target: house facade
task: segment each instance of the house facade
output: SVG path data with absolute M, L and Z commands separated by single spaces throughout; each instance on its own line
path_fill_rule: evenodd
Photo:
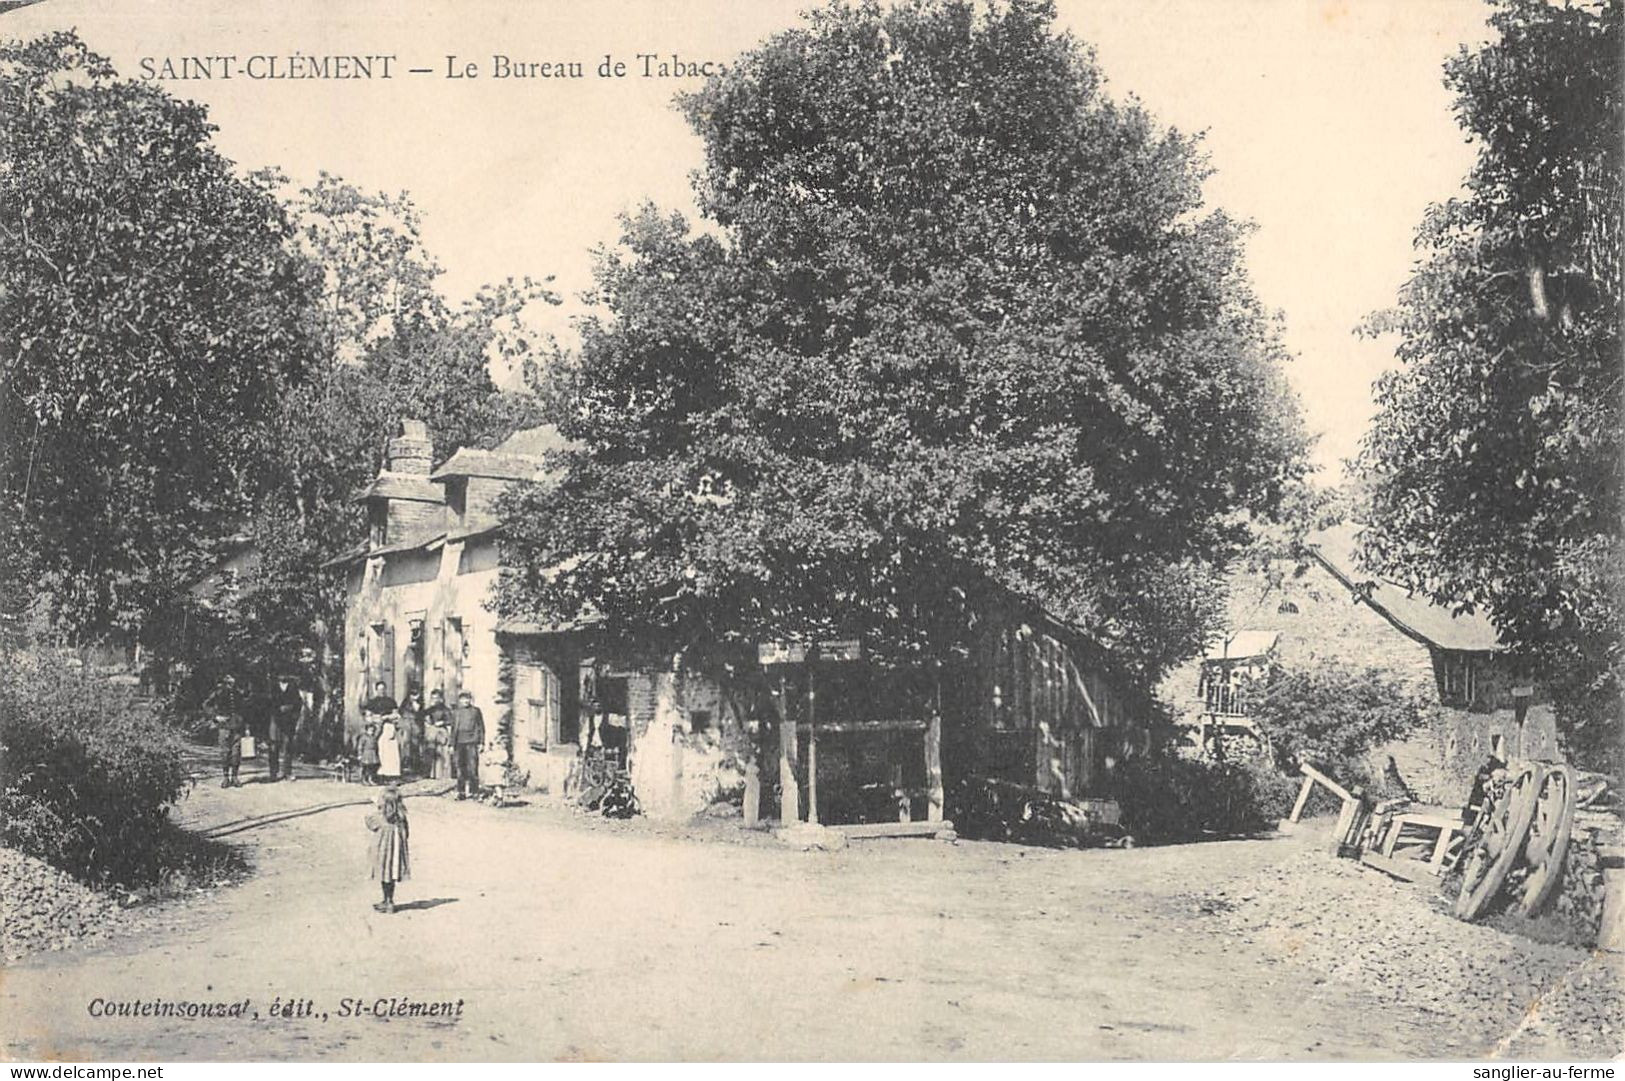
M 494 451 L 461 450 L 438 469 L 432 469 L 433 451 L 425 424 L 408 419 L 387 447 L 384 469 L 357 497 L 368 508 L 368 542 L 336 560 L 345 575 L 346 597 L 343 699 L 346 736 L 353 736 L 362 722 L 361 707 L 379 681 L 397 701 L 412 692 L 444 691 L 448 703 L 466 689 L 494 724 L 503 690 L 496 618 L 490 604 L 499 575 L 494 502 L 508 485 L 535 480 L 541 474 L 538 456 L 518 451 L 519 446 L 547 444 L 547 431 L 522 432 Z
M 362 704 L 381 680 L 393 698 L 441 689 L 449 701 L 466 689 L 486 714 L 490 731 L 511 710 L 513 763 L 537 791 L 569 795 L 588 750 L 607 750 L 625 764 L 646 814 L 682 819 L 720 798 L 736 798 L 763 817 L 809 818 L 828 823 L 943 819 L 955 780 L 988 775 L 1074 797 L 1107 793 L 1112 764 L 1149 746 L 1150 699 L 1116 674 L 1107 651 L 1037 607 L 989 584 L 975 600 L 973 647 L 961 663 L 926 674 L 873 666 L 860 643 L 760 644 L 717 671 L 694 670 L 677 658 L 632 657 L 589 618 L 557 626 L 501 620 L 492 603 L 501 571 L 495 500 L 513 484 L 548 483 L 541 454 L 563 443 L 549 428 L 524 431 L 491 451 L 461 450 L 436 469 L 426 427 L 408 420 L 388 446 L 384 468 L 358 498 L 368 506 L 369 540 L 337 561 L 347 579 L 343 697 L 347 735 L 360 729 Z
M 1276 575 L 1241 575 L 1232 580 L 1228 627 L 1200 659 L 1173 672 L 1160 691 L 1197 743 L 1204 733 L 1237 733 L 1252 728 L 1247 715 L 1248 684 L 1273 661 L 1306 668 L 1323 659 L 1353 666 L 1378 668 L 1427 703 L 1427 724 L 1408 739 L 1376 750 L 1378 769 L 1383 755 L 1392 753 L 1403 777 L 1424 801 L 1448 805 L 1461 803 L 1474 772 L 1489 754 L 1493 737 L 1502 736 L 1514 757 L 1558 760 L 1555 716 L 1545 687 L 1517 667 L 1486 614 L 1459 612 L 1411 594 L 1362 570 L 1354 558 L 1357 526 L 1344 525 L 1308 536 L 1303 564 Z

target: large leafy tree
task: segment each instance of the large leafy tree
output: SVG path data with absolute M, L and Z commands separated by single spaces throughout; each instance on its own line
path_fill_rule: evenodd
M 313 285 L 306 266 L 288 247 L 289 224 L 279 203 L 263 185 L 240 177 L 212 146 L 205 111 L 151 86 L 123 80 L 71 32 L 0 45 L 0 399 L 0 489 L 24 550 L 33 550 L 32 581 L 49 581 L 57 616 L 76 629 L 136 624 L 192 573 L 208 546 L 251 503 L 263 418 L 274 412 L 286 388 L 301 381 L 310 355 L 305 312 Z
M 1422 259 L 1394 309 L 1372 319 L 1372 331 L 1398 333 L 1400 367 L 1377 384 L 1378 412 L 1357 460 L 1367 492 L 1365 554 L 1375 569 L 1445 602 L 1487 609 L 1534 674 L 1556 687 L 1573 751 L 1589 755 L 1619 748 L 1620 585 L 1625 559 L 1620 533 L 1621 319 L 1620 217 L 1622 210 L 1621 3 L 1556 4 L 1538 0 L 1496 0 L 1491 22 L 1498 39 L 1475 51 L 1464 50 L 1444 67 L 1460 123 L 1479 149 L 1463 195 L 1431 207 L 1416 234 Z
M 1302 469 L 1303 436 L 1279 367 L 1283 352 L 1240 267 L 1241 226 L 1202 205 L 1203 160 L 1194 139 L 1159 127 L 1141 107 L 1109 100 L 1089 50 L 1054 28 L 1050 4 L 919 1 L 896 6 L 831 4 L 749 53 L 681 104 L 707 155 L 696 183 L 705 229 L 649 208 L 627 219 L 621 245 L 600 255 L 594 315 L 583 323 L 580 354 L 553 372 L 558 426 L 577 443 L 558 486 L 528 491 L 508 506 L 506 610 L 564 618 L 590 606 L 626 636 L 675 650 L 734 640 L 858 634 L 889 658 L 948 657 L 964 640 L 963 598 L 989 579 L 1036 598 L 1117 646 L 1125 663 L 1147 677 L 1195 646 L 1217 596 L 1213 575 Z
M 294 223 L 293 246 L 311 264 L 319 289 L 309 313 L 316 353 L 303 383 L 291 388 L 265 422 L 254 510 L 242 527 L 258 558 L 240 581 L 169 612 L 175 651 L 191 659 L 201 692 L 218 669 L 262 674 L 291 663 L 308 647 L 326 660 L 317 666 L 319 691 L 338 662 L 344 598 L 342 577 L 327 562 L 365 540 L 364 521 L 352 497 L 376 474 L 385 443 L 406 416 L 427 420 L 440 462 L 461 446 L 490 446 L 539 418 L 539 405 L 531 391 L 500 386 L 492 377 L 493 367 L 524 369 L 544 339 L 529 327 L 525 313 L 532 303 L 556 303 L 557 298 L 538 282 L 510 281 L 484 287 L 465 303 L 454 304 L 438 289 L 439 265 L 421 243 L 419 214 L 408 196 L 369 192 L 325 173 L 315 184 L 284 196 Z M 285 178 L 267 174 L 264 182 L 282 192 L 289 187 Z

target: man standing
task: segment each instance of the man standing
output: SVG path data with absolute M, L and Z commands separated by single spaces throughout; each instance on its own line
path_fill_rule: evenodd
M 471 693 L 465 690 L 458 695 L 458 706 L 451 711 L 451 723 L 457 776 L 458 800 L 466 799 L 470 794 L 479 797 L 479 754 L 485 739 L 485 727 L 482 712 L 474 706 Z
M 286 671 L 278 674 L 268 702 L 267 755 L 270 782 L 277 782 L 279 775 L 294 780 L 293 761 L 294 739 L 305 700 Z
M 241 697 L 232 674 L 224 675 L 215 690 L 205 699 L 204 708 L 213 715 L 223 773 L 222 788 L 238 786 L 241 757 L 241 742 L 244 731 L 244 720 Z

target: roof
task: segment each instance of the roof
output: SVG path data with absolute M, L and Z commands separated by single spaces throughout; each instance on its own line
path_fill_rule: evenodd
M 435 503 L 443 503 L 443 492 L 429 477 L 422 475 L 382 471 L 375 480 L 355 496 L 356 501 L 379 498 L 402 499 L 412 501 Z
M 541 479 L 546 476 L 544 457 L 548 453 L 570 449 L 573 445 L 551 425 L 540 425 L 518 431 L 491 450 L 465 447 L 458 450 L 432 474 L 431 479 L 438 481 L 457 476 L 475 476 L 528 481 Z
M 534 427 L 519 430 L 494 448 L 494 453 L 540 459 L 546 453 L 573 449 L 576 445 L 561 435 L 553 425 L 539 425 Z
M 1222 639 L 1210 646 L 1204 654 L 1203 660 L 1245 659 L 1265 656 L 1272 652 L 1279 638 L 1279 632 L 1267 630 L 1241 630 L 1227 640 Z
M 527 457 L 465 447 L 458 450 L 443 464 L 431 474 L 431 480 L 439 481 L 458 476 L 474 476 L 527 481 L 536 479 L 541 474 L 541 466 L 536 460 Z
M 1304 540 L 1310 553 L 1335 577 L 1403 633 L 1418 641 L 1440 649 L 1482 652 L 1502 649 L 1499 633 L 1485 612 L 1459 612 L 1449 606 L 1435 603 L 1393 584 L 1376 578 L 1362 569 L 1356 560 L 1358 525 L 1345 524 L 1312 534 Z
M 505 619 L 498 622 L 496 632 L 501 634 L 520 635 L 540 635 L 562 633 L 583 629 L 604 622 L 600 615 L 587 614 L 564 622 L 543 623 L 534 621 L 517 619 Z

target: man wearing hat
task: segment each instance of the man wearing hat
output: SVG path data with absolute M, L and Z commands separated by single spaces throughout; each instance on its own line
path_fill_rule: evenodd
M 275 783 L 282 776 L 294 781 L 293 758 L 295 735 L 304 704 L 304 700 L 291 674 L 284 670 L 277 675 L 268 703 L 267 752 L 269 780 Z
M 479 755 L 486 736 L 482 711 L 473 705 L 472 694 L 465 690 L 458 695 L 458 704 L 451 712 L 451 732 L 454 749 L 458 791 L 457 800 L 465 799 L 470 795 L 479 797 Z

